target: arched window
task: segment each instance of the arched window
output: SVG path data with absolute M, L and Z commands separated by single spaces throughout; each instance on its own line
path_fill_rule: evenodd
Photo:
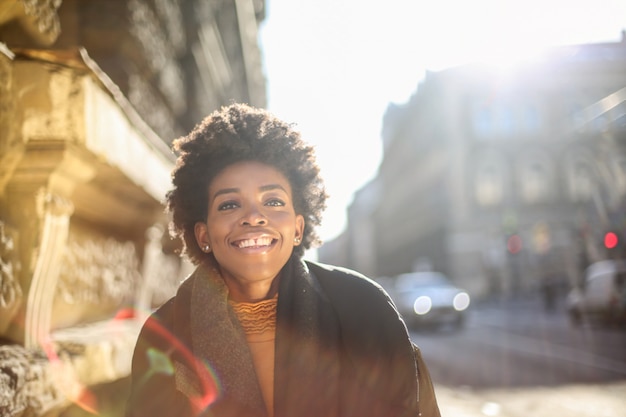
M 591 199 L 593 190 L 593 183 L 591 170 L 588 164 L 579 160 L 574 164 L 571 175 L 570 184 L 570 195 L 573 201 L 586 201 Z
M 534 204 L 549 201 L 553 181 L 552 168 L 548 158 L 543 155 L 537 153 L 522 159 L 521 167 L 519 173 L 520 196 L 525 203 L 530 204 Z
M 614 174 L 616 191 L 622 195 L 623 195 L 626 190 L 626 157 L 620 154 L 616 153 L 612 161 Z
M 488 154 L 480 155 L 476 157 L 477 162 L 474 180 L 474 194 L 477 204 L 484 207 L 495 206 L 502 204 L 504 196 L 506 172 L 505 167 L 504 158 L 496 153 L 490 153 Z
M 567 188 L 569 198 L 573 201 L 588 201 L 592 199 L 595 193 L 601 193 L 603 196 L 611 198 L 621 198 L 626 190 L 626 158 L 614 151 L 611 155 L 606 154 L 600 162 L 589 153 L 584 151 L 578 151 L 567 158 L 566 168 Z

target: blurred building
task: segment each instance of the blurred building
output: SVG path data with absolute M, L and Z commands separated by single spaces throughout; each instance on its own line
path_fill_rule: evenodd
M 526 292 L 547 286 L 574 285 L 588 262 L 612 256 L 603 240 L 606 231 L 615 230 L 621 241 L 625 241 L 626 150 L 626 38 L 623 34 L 622 42 L 570 46 L 553 49 L 535 60 L 504 71 L 478 65 L 467 65 L 427 74 L 410 100 L 402 106 L 391 105 L 385 115 L 383 129 L 384 154 L 377 177 L 357 193 L 349 209 L 347 230 L 336 240 L 319 249 L 319 261 L 348 265 L 373 277 L 390 276 L 417 269 L 433 269 L 446 273 L 459 285 L 479 296 Z
M 235 100 L 262 107 L 266 105 L 265 84 L 257 38 L 259 24 L 264 18 L 264 0 L 0 0 L 0 416 L 78 415 L 79 406 L 95 414 L 115 415 L 112 402 L 101 396 L 106 387 L 124 381 L 129 374 L 132 351 L 144 315 L 172 295 L 186 271 L 175 252 L 179 246 L 167 238 L 162 202 L 169 186 L 174 157 L 169 148 L 172 139 L 187 132 L 208 113 Z M 125 392 L 116 393 L 117 405 L 123 404 Z

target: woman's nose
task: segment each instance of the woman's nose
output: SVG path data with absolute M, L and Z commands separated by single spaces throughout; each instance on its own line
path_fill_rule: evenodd
M 255 206 L 250 206 L 243 216 L 241 220 L 241 225 L 263 225 L 267 224 L 267 219 L 259 209 Z

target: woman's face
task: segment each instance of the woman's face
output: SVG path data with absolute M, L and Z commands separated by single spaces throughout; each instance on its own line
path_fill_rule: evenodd
M 300 244 L 304 228 L 304 216 L 295 213 L 290 183 L 282 173 L 270 165 L 252 161 L 237 162 L 227 167 L 213 179 L 209 185 L 208 196 L 208 211 L 206 223 L 197 223 L 195 229 L 197 241 L 201 248 L 208 245 L 218 263 L 222 274 L 226 280 L 233 279 L 244 285 L 266 280 L 271 281 L 276 277 L 291 255 L 294 246 Z

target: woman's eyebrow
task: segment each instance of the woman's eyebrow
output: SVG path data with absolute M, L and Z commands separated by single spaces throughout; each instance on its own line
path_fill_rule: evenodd
M 238 188 L 224 188 L 226 189 L 221 189 L 215 192 L 213 196 L 213 200 L 214 199 L 221 195 L 225 194 L 236 193 L 240 191 L 240 189 Z
M 268 191 L 278 189 L 283 190 L 281 191 L 287 192 L 287 191 L 282 185 L 278 184 L 270 184 L 262 186 L 259 189 L 262 191 Z
M 237 193 L 241 192 L 239 188 L 234 187 L 232 188 L 227 188 L 221 189 L 215 192 L 212 198 L 214 199 L 223 194 Z M 259 188 L 260 191 L 269 191 L 277 189 L 287 192 L 287 191 L 282 185 L 278 184 L 267 184 L 269 185 L 264 185 L 260 187 Z

